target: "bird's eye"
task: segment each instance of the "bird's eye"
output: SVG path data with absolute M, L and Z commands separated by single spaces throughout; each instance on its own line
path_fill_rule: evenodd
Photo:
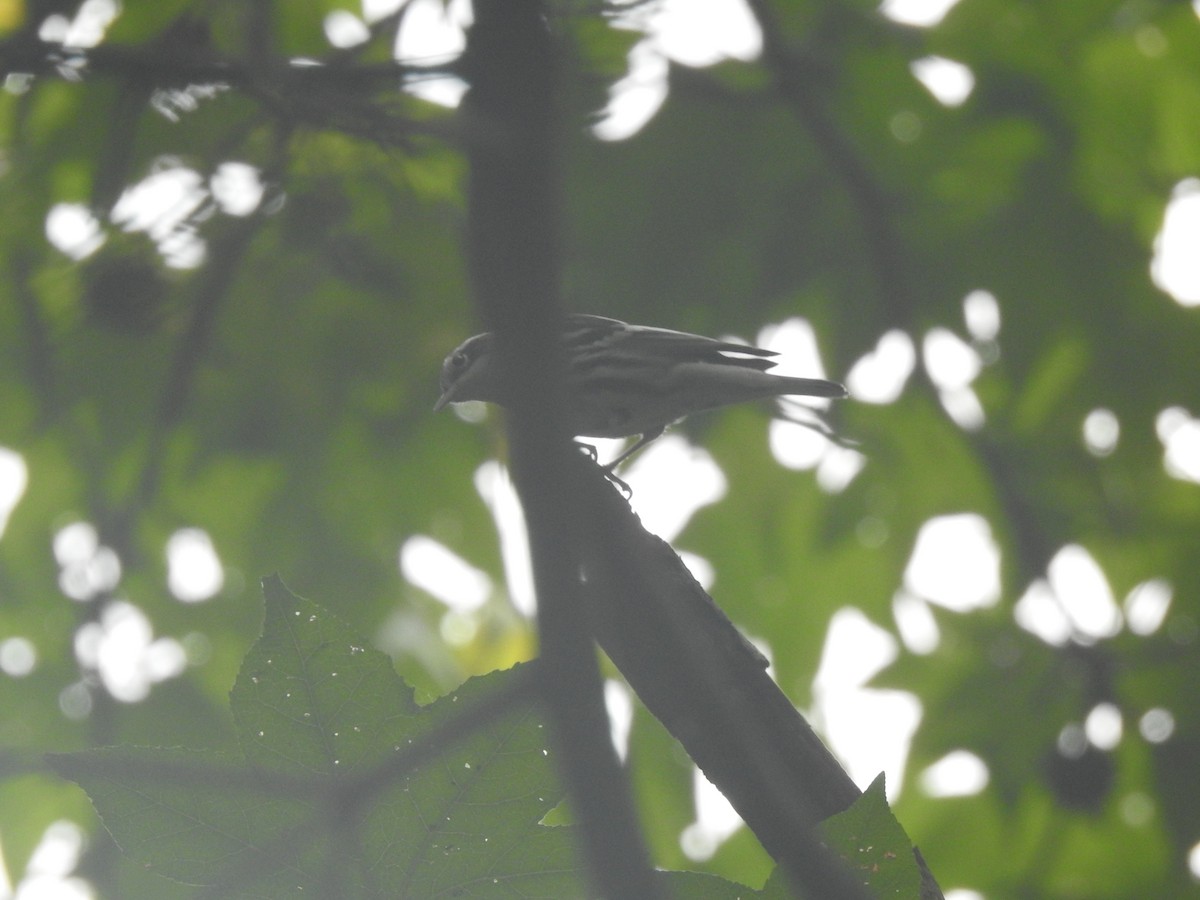
M 451 361 L 451 366 L 457 370 L 462 370 L 467 366 L 469 359 L 466 353 L 460 351 L 453 354 Z

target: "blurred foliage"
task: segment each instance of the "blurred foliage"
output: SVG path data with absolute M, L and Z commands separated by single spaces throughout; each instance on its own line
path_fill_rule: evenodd
M 815 325 L 829 371 L 841 376 L 893 328 L 920 342 L 934 326 L 965 336 L 962 298 L 981 288 L 997 297 L 1003 325 L 975 387 L 987 419 L 975 432 L 955 425 L 920 367 L 894 404 L 842 403 L 832 420 L 867 456 L 862 473 L 834 493 L 771 460 L 762 417 L 743 409 L 689 424 L 727 474 L 728 496 L 697 514 L 676 544 L 714 564 L 716 598 L 738 624 L 770 645 L 780 685 L 806 707 L 829 618 L 848 605 L 895 633 L 892 605 L 920 527 L 933 516 L 971 511 L 986 518 L 1002 554 L 1002 599 L 974 614 L 934 610 L 941 641 L 926 655 L 904 651 L 876 682 L 915 693 L 924 709 L 896 812 L 945 888 L 971 887 L 993 898 L 1182 896 L 1196 889 L 1185 856 L 1200 839 L 1197 618 L 1200 614 L 1200 486 L 1167 475 L 1156 420 L 1165 408 L 1196 410 L 1200 319 L 1152 285 L 1148 262 L 1172 187 L 1200 173 L 1200 23 L 1192 4 L 1162 0 L 1057 4 L 963 0 L 936 26 L 919 29 L 887 22 L 868 3 L 754 2 L 768 29 L 765 56 L 696 70 L 672 66 L 666 103 L 633 139 L 602 143 L 587 131 L 637 36 L 600 17 L 596 5 L 556 4 L 564 76 L 567 302 L 572 308 L 705 333 L 754 334 L 762 324 L 801 314 Z M 32 672 L 0 671 L 0 840 L 14 881 L 50 823 L 72 818 L 90 835 L 80 871 L 104 897 L 171 896 L 165 883 L 119 857 L 79 791 L 50 772 L 42 755 L 122 744 L 232 753 L 239 747 L 226 698 L 259 626 L 258 578 L 275 570 L 388 652 L 421 703 L 532 654 L 529 626 L 498 587 L 464 643 L 443 640 L 446 607 L 400 577 L 396 552 L 411 535 L 432 535 L 504 585 L 495 527 L 471 476 L 499 448 L 497 431 L 430 414 L 441 357 L 474 328 L 461 251 L 465 172 L 453 114 L 398 89 L 425 73 L 389 63 L 398 17 L 380 20 L 363 46 L 331 49 L 321 26 L 335 3 L 127 3 L 96 47 L 73 52 L 38 41 L 47 17 L 76 15 L 75 4 L 25 2 L 0 7 L 0 202 L 0 443 L 23 457 L 29 481 L 0 539 L 0 651 L 22 637 L 37 651 Z M 1087 548 L 1119 601 L 1150 578 L 1170 585 L 1172 606 L 1157 630 L 1049 645 L 1016 625 L 1013 607 L 1064 545 Z M 692 817 L 690 768 L 671 740 L 639 712 L 629 754 L 649 842 L 660 867 L 694 869 L 677 835 Z M 140 702 L 116 699 L 102 681 L 93 644 L 128 602 L 188 653 L 183 673 L 154 682 Z M 167 587 L 166 540 L 186 526 L 207 531 L 225 568 L 224 587 L 208 602 L 179 603 Z M 945 800 L 926 796 L 914 776 L 955 748 L 978 754 L 992 776 L 982 794 Z M 914 78 L 908 65 L 933 54 L 970 66 L 976 87 L 961 107 L 943 107 Z M 118 198 L 153 174 L 190 170 L 193 190 L 151 219 L 130 219 Z M 87 522 L 121 562 L 117 581 L 70 562 L 54 541 L 71 522 Z M 763 884 L 770 862 L 743 832 L 703 867 L 743 884 Z M 255 167 L 265 190 L 254 210 L 235 212 L 214 194 L 215 178 L 231 160 Z M 1109 750 L 1060 740 L 1101 701 L 1120 710 L 1124 736 Z M 1103 407 L 1121 423 L 1116 450 L 1098 457 L 1080 439 L 1084 417 Z M 64 213 L 95 224 L 94 245 L 52 246 L 47 222 Z M 1149 709 L 1169 710 L 1175 731 L 1153 744 L 1137 728 Z M 324 67 L 286 65 L 295 56 L 324 60 Z

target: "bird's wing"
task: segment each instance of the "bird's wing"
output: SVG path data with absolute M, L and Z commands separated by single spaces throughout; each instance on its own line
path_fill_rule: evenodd
M 570 353 L 589 354 L 592 348 L 635 354 L 648 362 L 659 361 L 671 363 L 700 362 L 720 363 L 764 371 L 774 366 L 770 358 L 779 354 L 765 349 L 662 328 L 632 325 L 613 319 L 592 315 L 576 314 L 567 317 L 564 332 L 564 340 Z

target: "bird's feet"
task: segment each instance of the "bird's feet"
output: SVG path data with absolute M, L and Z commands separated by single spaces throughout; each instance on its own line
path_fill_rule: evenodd
M 628 501 L 632 496 L 632 491 L 627 483 L 615 474 L 615 469 L 618 463 L 622 461 L 624 455 L 606 465 L 598 465 L 598 453 L 595 447 L 581 442 L 575 442 L 579 450 L 601 469 L 606 479 L 620 490 Z

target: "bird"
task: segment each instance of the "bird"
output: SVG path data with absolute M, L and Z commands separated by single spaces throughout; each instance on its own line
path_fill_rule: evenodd
M 616 319 L 587 314 L 564 315 L 560 335 L 565 370 L 565 420 L 569 431 L 576 436 L 599 438 L 639 437 L 638 441 L 603 468 L 610 471 L 662 434 L 669 425 L 694 413 L 757 400 L 793 395 L 836 399 L 848 396 L 842 384 L 822 379 L 785 376 L 768 373 L 778 353 L 766 349 L 663 328 L 629 324 Z M 434 407 L 435 412 L 452 403 L 475 400 L 508 406 L 512 394 L 499 368 L 494 334 L 482 333 L 467 339 L 445 358 L 440 375 L 441 394 Z

